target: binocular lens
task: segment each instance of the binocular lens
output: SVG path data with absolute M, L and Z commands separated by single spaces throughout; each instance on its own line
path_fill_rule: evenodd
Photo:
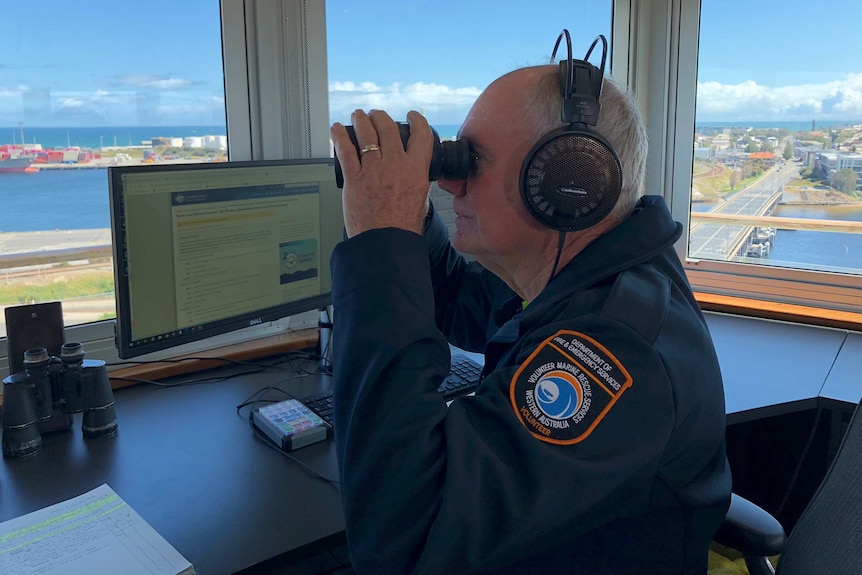
M 429 169 L 429 181 L 435 181 L 444 178 L 454 180 L 462 180 L 468 177 L 470 166 L 470 153 L 469 142 L 464 139 L 441 141 L 436 130 L 432 127 L 433 143 L 432 157 Z M 405 123 L 398 123 L 399 133 L 405 150 L 410 133 L 409 125 Z M 335 165 L 336 183 L 339 188 L 343 188 L 344 181 L 343 174 L 337 154 L 335 154 Z M 356 149 L 360 151 L 353 126 L 345 126 L 349 136 Z
M 2 429 L 2 454 L 7 457 L 18 457 L 35 453 L 41 449 L 42 441 L 37 424 L 38 415 L 33 391 L 34 387 L 24 374 L 18 373 L 7 377 L 3 382 L 4 399 Z

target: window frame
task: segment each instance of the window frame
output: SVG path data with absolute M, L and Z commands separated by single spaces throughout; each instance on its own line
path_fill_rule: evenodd
M 325 12 L 323 3 L 316 0 L 221 0 L 220 9 L 227 131 L 230 160 L 327 157 L 331 155 L 328 133 L 328 98 L 314 96 L 328 93 L 326 62 Z M 162 359 L 318 326 L 319 313 L 315 311 L 139 357 L 124 363 Z M 115 319 L 65 327 L 65 341 L 78 341 L 84 344 L 88 358 L 101 359 L 111 364 L 121 364 L 115 345 Z M 3 337 L 0 341 L 0 373 L 8 372 L 8 343 Z

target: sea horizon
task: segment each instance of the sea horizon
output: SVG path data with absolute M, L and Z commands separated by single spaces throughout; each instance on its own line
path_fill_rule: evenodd
M 227 135 L 226 125 L 213 124 L 209 125 L 169 126 L 165 125 L 149 126 L 105 126 L 83 127 L 0 127 L 0 144 L 38 144 L 45 148 L 54 148 L 77 147 L 89 149 L 98 149 L 104 147 L 117 147 L 140 146 L 145 142 L 160 137 L 179 137 Z
M 38 144 L 45 148 L 55 148 L 76 147 L 94 149 L 105 147 L 117 147 L 140 146 L 154 138 L 163 137 L 181 138 L 194 136 L 227 135 L 227 127 L 223 124 L 202 125 L 109 126 L 41 127 L 11 126 L 0 126 L 0 145 L 9 144 Z M 695 120 L 695 129 L 742 128 L 765 129 L 783 129 L 793 132 L 812 131 L 812 120 L 795 120 L 779 121 L 749 120 L 705 121 Z M 815 130 L 819 129 L 862 125 L 862 120 L 822 120 L 813 119 Z M 460 124 L 432 124 L 442 139 L 451 139 L 457 136 Z

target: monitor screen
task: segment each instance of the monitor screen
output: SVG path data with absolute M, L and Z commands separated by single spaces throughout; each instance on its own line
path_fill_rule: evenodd
M 331 300 L 330 253 L 343 236 L 341 192 L 336 186 L 332 158 L 323 159 L 121 166 L 109 168 L 109 174 L 117 311 L 116 339 L 119 357 L 129 358 L 328 306 Z

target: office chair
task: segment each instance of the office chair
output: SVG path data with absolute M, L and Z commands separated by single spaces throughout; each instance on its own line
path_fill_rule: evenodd
M 787 539 L 782 527 L 769 513 L 741 497 L 734 495 L 726 519 L 714 538 L 718 543 L 737 550 L 742 554 L 751 575 L 806 575 L 824 573 L 832 575 L 854 575 L 862 571 L 862 486 L 862 411 L 859 402 L 837 453 L 824 478 Z M 780 554 L 777 571 L 773 569 L 766 557 Z

